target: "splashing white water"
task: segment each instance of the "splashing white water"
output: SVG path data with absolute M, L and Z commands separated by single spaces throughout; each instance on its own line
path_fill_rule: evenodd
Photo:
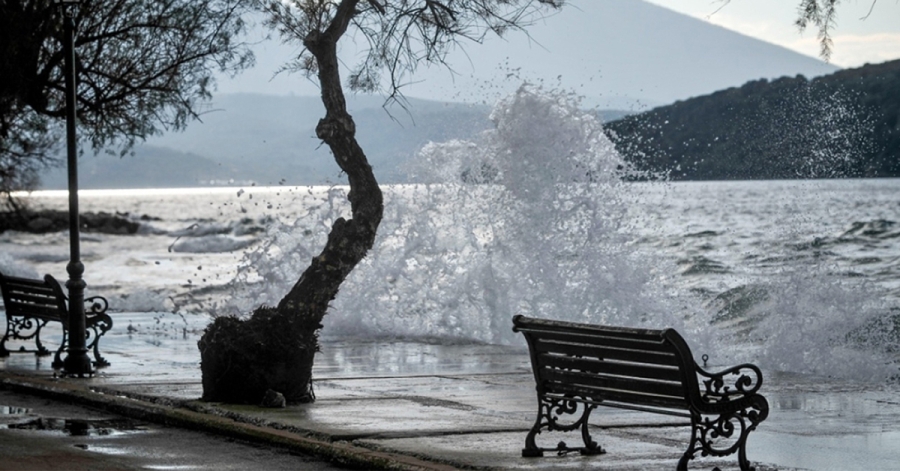
M 675 327 L 684 332 L 698 353 L 711 352 L 724 361 L 758 361 L 766 368 L 804 373 L 824 373 L 862 379 L 885 378 L 897 372 L 890 355 L 884 355 L 884 342 L 849 341 L 853 333 L 873 325 L 865 334 L 890 336 L 889 327 L 873 324 L 886 310 L 864 286 L 844 286 L 840 278 L 829 274 L 830 267 L 801 264 L 760 283 L 765 300 L 750 299 L 750 310 L 738 314 L 753 321 L 750 335 L 734 336 L 728 325 L 712 323 L 717 308 L 700 308 L 699 299 L 682 289 L 673 297 L 671 277 L 678 272 L 668 259 L 637 249 L 629 229 L 633 216 L 627 214 L 649 185 L 624 183 L 622 178 L 629 170 L 602 132 L 601 125 L 568 94 L 525 87 L 497 104 L 491 117 L 496 127 L 476 140 L 427 144 L 410 170 L 420 185 L 392 186 L 386 190 L 385 214 L 373 252 L 348 277 L 325 320 L 325 333 L 340 335 L 431 337 L 502 343 L 519 342 L 511 330 L 511 317 L 517 313 L 555 319 L 649 327 Z M 261 304 L 276 304 L 323 245 L 332 221 L 349 213 L 344 187 L 334 187 L 307 195 L 318 203 L 305 206 L 307 213 L 292 223 L 274 222 L 260 247 L 248 253 L 231 288 L 235 291 L 218 313 L 246 313 Z
M 10 255 L 5 253 L 0 253 L 0 273 L 9 276 L 15 276 L 29 278 L 39 278 L 38 273 L 29 267 L 16 263 Z
M 475 142 L 431 143 L 423 149 L 412 171 L 416 179 L 429 184 L 395 187 L 386 195 L 385 214 L 374 250 L 347 279 L 326 320 L 327 333 L 456 338 L 505 343 L 514 341 L 510 318 L 519 313 L 550 318 L 659 327 L 680 324 L 655 279 L 668 272 L 660 262 L 637 257 L 622 229 L 629 199 L 637 197 L 621 179 L 627 169 L 593 116 L 581 110 L 573 96 L 523 86 L 517 93 L 497 104 L 491 117 L 496 126 Z M 326 203 L 309 211 L 322 225 L 310 230 L 308 222 L 274 227 L 266 244 L 249 255 L 241 281 L 265 280 L 261 283 L 240 283 L 254 291 L 239 297 L 273 305 L 297 277 L 297 273 L 285 273 L 286 267 L 303 266 L 321 241 L 306 239 L 314 233 L 321 238 L 331 221 L 346 209 L 338 188 L 333 188 Z
M 898 376 L 897 355 L 900 349 L 900 315 L 892 311 L 874 286 L 842 278 L 830 273 L 827 265 L 798 264 L 786 267 L 759 283 L 733 290 L 739 293 L 728 301 L 733 310 L 712 323 L 712 327 L 721 329 L 715 337 L 713 350 L 732 362 L 741 361 L 728 345 L 746 345 L 759 363 L 770 370 L 869 381 L 881 381 Z

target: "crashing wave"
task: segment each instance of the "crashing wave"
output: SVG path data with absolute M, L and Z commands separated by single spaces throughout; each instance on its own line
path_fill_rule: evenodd
M 869 379 L 897 376 L 896 358 L 890 356 L 891 326 L 880 321 L 886 310 L 876 291 L 834 275 L 834 267 L 820 264 L 816 255 L 774 252 L 759 260 L 743 260 L 769 276 L 747 285 L 742 266 L 694 260 L 688 265 L 704 273 L 729 271 L 722 293 L 704 307 L 693 292 L 672 293 L 677 267 L 660 255 L 639 250 L 629 232 L 629 210 L 641 197 L 641 185 L 629 184 L 622 177 L 629 171 L 592 115 L 581 110 L 572 95 L 526 87 L 496 105 L 491 116 L 495 127 L 475 140 L 428 144 L 409 169 L 419 185 L 392 186 L 386 190 L 385 213 L 373 251 L 348 277 L 324 322 L 327 334 L 476 340 L 494 343 L 520 342 L 510 329 L 510 318 L 516 314 L 585 322 L 681 329 L 702 352 L 714 353 L 717 359 L 757 360 L 766 369 Z M 232 299 L 218 306 L 217 314 L 245 314 L 261 304 L 276 304 L 320 249 L 333 220 L 347 215 L 346 187 L 332 187 L 317 195 L 303 216 L 292 222 L 273 221 L 261 243 L 248 252 L 230 289 Z M 713 232 L 690 233 L 691 238 L 713 237 Z M 863 333 L 875 343 L 859 342 Z

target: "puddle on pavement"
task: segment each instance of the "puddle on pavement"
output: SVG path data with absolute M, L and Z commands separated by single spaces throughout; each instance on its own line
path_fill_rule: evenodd
M 138 432 L 147 430 L 143 425 L 134 421 L 127 419 L 89 420 L 80 419 L 46 418 L 41 417 L 27 422 L 6 425 L 10 429 L 51 431 L 60 432 L 72 436 L 104 436 L 130 432 Z

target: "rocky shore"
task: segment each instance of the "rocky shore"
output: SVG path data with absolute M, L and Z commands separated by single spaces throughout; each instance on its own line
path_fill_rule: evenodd
M 34 211 L 24 210 L 19 212 L 10 211 L 0 212 L 0 233 L 11 230 L 32 233 L 47 233 L 67 230 L 69 226 L 69 215 L 67 211 L 49 210 Z M 141 216 L 136 218 L 127 213 L 88 212 L 80 214 L 80 231 L 87 232 L 123 235 L 135 234 L 141 226 L 140 221 L 154 220 L 149 216 Z

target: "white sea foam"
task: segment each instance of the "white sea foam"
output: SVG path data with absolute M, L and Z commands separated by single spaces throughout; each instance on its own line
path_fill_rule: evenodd
M 38 274 L 32 267 L 19 263 L 17 263 L 11 255 L 5 252 L 0 252 L 0 273 L 9 276 L 14 276 L 30 278 L 38 278 Z
M 496 105 L 491 117 L 496 127 L 474 142 L 432 143 L 424 148 L 413 171 L 418 179 L 437 183 L 412 188 L 392 200 L 377 250 L 352 277 L 336 302 L 331 327 L 341 330 L 370 328 L 383 334 L 426 335 L 507 343 L 518 340 L 510 330 L 510 318 L 515 314 L 584 321 L 632 325 L 663 326 L 677 322 L 655 280 L 652 268 L 664 262 L 638 258 L 621 229 L 628 200 L 634 196 L 621 179 L 626 167 L 594 117 L 579 109 L 577 101 L 565 94 L 525 87 Z

